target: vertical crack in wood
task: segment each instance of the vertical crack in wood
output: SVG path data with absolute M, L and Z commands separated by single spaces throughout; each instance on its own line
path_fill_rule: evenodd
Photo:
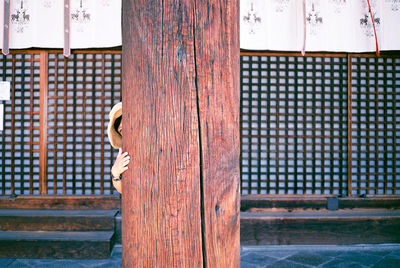
M 163 66 L 163 62 L 164 48 L 164 0 L 162 0 L 161 3 L 162 6 L 161 7 L 162 10 L 161 11 L 162 16 L 161 23 L 161 36 L 162 40 L 161 45 L 161 66 Z M 164 68 L 161 68 L 161 73 L 163 69 Z M 163 77 L 163 75 L 160 76 Z
M 194 63 L 195 77 L 196 99 L 197 116 L 198 124 L 198 134 L 199 148 L 200 170 L 200 198 L 201 220 L 201 226 L 202 246 L 203 268 L 207 268 L 207 256 L 205 236 L 205 203 L 204 188 L 203 165 L 203 157 L 201 129 L 200 110 L 199 98 L 198 77 L 197 65 L 196 44 L 196 29 L 195 31 L 196 25 L 196 3 L 195 1 L 193 12 L 193 33 Z

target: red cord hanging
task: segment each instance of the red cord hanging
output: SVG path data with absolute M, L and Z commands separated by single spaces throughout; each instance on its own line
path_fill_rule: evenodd
M 367 0 L 369 11 L 370 14 L 373 27 L 375 39 L 376 49 L 376 53 L 378 57 L 380 54 L 379 49 L 377 36 L 374 20 L 371 8 L 370 2 L 371 1 Z

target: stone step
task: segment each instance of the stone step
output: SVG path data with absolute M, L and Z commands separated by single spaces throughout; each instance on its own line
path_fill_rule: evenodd
M 114 231 L 114 218 L 118 211 L 116 210 L 36 210 L 4 209 L 0 209 L 0 231 Z
M 104 258 L 108 258 L 113 247 L 114 231 L 79 232 L 51 231 L 0 231 L 0 258 L 73 258 L 78 259 L 93 258 L 97 259 Z
M 264 212 L 241 212 L 241 245 L 308 245 L 323 244 L 327 245 L 336 244 L 357 244 L 396 243 L 400 243 L 400 210 L 366 209 L 361 210 L 311 211 L 276 212 L 272 211 Z
M 118 244 L 122 244 L 122 227 L 121 229 L 122 223 L 122 216 L 120 212 L 119 211 L 115 218 L 115 225 L 116 223 L 115 230 L 115 243 Z

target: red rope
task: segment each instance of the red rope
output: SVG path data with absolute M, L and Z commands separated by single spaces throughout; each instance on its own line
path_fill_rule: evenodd
M 379 49 L 377 36 L 374 20 L 371 8 L 370 2 L 371 1 L 367 0 L 369 11 L 371 18 L 374 32 L 376 48 L 376 53 L 378 57 L 380 54 Z

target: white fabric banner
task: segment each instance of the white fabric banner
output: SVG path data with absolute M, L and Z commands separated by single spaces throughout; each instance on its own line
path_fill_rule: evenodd
M 301 51 L 303 44 L 303 25 L 305 20 L 306 28 L 305 51 L 356 52 L 372 52 L 376 50 L 375 37 L 370 14 L 368 8 L 367 0 L 305 0 L 306 6 L 305 14 L 302 5 L 304 0 L 240 0 L 240 45 L 242 49 L 259 50 Z M 400 50 L 400 0 L 370 0 L 380 50 Z
M 400 50 L 400 0 L 384 0 L 381 4 L 381 14 L 382 26 L 381 30 L 382 34 L 382 50 Z
M 242 1 L 240 9 L 240 40 L 241 48 L 256 50 L 282 50 L 295 51 L 301 50 L 302 42 L 301 42 L 303 34 L 301 21 L 302 17 L 301 6 L 301 1 L 293 0 L 284 1 L 274 0 L 268 1 L 262 0 Z M 274 35 L 268 34 L 272 32 L 279 33 Z
M 71 0 L 71 48 L 103 47 L 108 47 L 119 46 L 122 44 L 121 35 L 121 0 Z
M 242 49 L 256 50 L 301 51 L 303 47 L 305 28 L 305 51 L 360 52 L 372 52 L 376 50 L 375 37 L 370 14 L 368 8 L 367 0 L 240 0 L 240 45 Z M 9 48 L 45 47 L 50 48 L 64 48 L 64 9 L 62 0 L 10 0 L 11 6 L 10 15 Z M 120 46 L 122 42 L 121 37 L 121 0 L 70 0 L 70 48 L 87 48 Z M 400 0 L 370 0 L 380 50 L 400 50 Z M 4 16 L 4 0 L 0 0 L 0 49 L 3 44 Z M 303 1 L 305 1 L 305 12 L 303 8 Z
M 64 44 L 64 1 L 60 0 L 11 0 L 10 35 L 9 48 L 16 48 L 43 47 L 52 48 L 62 48 Z M 121 0 L 70 0 L 71 8 L 71 15 L 70 19 L 71 23 L 70 35 L 71 41 L 71 48 L 83 48 L 106 47 L 120 46 L 122 44 L 121 35 Z M 0 49 L 3 43 L 3 26 L 4 0 L 0 0 L 1 9 L 0 14 L 1 25 L 0 26 Z

